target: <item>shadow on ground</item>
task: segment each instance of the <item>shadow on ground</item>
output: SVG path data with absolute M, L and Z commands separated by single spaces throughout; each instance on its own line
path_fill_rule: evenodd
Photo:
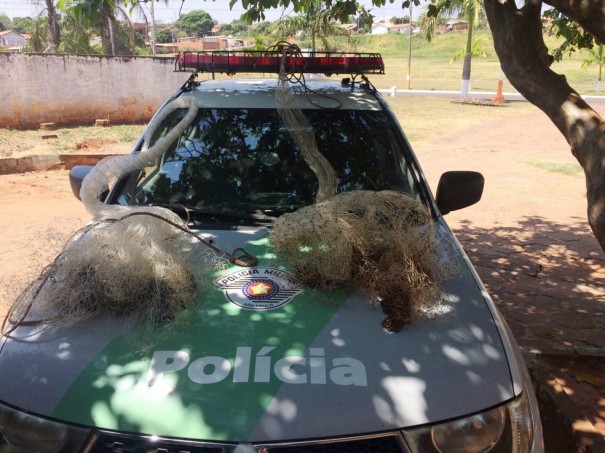
M 577 223 L 561 224 L 535 216 L 522 218 L 515 226 L 506 226 L 487 229 L 475 226 L 469 221 L 460 221 L 456 234 L 499 308 L 509 323 L 521 346 L 528 349 L 536 349 L 543 353 L 574 352 L 578 350 L 605 349 L 605 256 L 582 218 Z

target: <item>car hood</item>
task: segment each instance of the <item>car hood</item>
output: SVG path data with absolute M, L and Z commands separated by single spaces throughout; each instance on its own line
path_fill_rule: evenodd
M 199 303 L 174 322 L 148 336 L 133 333 L 124 319 L 100 318 L 67 328 L 21 326 L 0 344 L 0 400 L 27 411 L 70 422 L 112 430 L 180 438 L 240 442 L 277 441 L 331 437 L 398 429 L 446 420 L 482 410 L 514 397 L 509 365 L 491 304 L 460 248 L 453 240 L 442 240 L 448 257 L 459 262 L 454 275 L 441 285 L 442 295 L 454 310 L 432 319 L 418 319 L 398 333 L 390 333 L 380 326 L 385 315 L 353 292 L 342 290 L 326 293 L 298 286 L 287 271 L 276 264 L 264 229 L 207 232 L 219 247 L 230 250 L 242 246 L 260 259 L 255 268 L 230 268 L 216 276 L 212 285 L 200 294 Z M 451 234 L 443 224 L 437 229 L 444 238 Z

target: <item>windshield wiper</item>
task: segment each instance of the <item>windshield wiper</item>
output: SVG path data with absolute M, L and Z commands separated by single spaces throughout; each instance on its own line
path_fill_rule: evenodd
M 260 212 L 249 212 L 245 213 L 222 211 L 216 211 L 193 208 L 178 204 L 158 204 L 157 206 L 163 207 L 169 209 L 177 214 L 184 220 L 196 226 L 207 226 L 223 224 L 221 225 L 262 225 L 271 223 L 277 218 Z

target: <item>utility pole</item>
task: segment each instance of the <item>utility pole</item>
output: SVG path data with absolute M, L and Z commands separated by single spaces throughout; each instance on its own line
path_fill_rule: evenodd
M 153 56 L 157 55 L 156 54 L 155 24 L 154 5 L 154 1 L 156 0 L 151 0 L 151 7 L 150 5 L 151 11 L 151 28 L 150 37 L 151 51 Z
M 411 0 L 410 3 L 410 11 L 409 24 L 408 22 L 409 28 L 409 38 L 408 59 L 408 63 L 407 84 L 407 89 L 410 90 L 411 88 L 411 66 L 412 44 L 412 8 L 413 0 Z

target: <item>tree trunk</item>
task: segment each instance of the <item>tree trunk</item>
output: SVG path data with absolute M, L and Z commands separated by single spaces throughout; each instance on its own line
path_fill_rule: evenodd
M 60 28 L 57 17 L 58 17 L 56 9 L 54 4 L 54 0 L 45 0 L 46 4 L 47 12 L 47 21 L 50 33 L 52 45 L 56 50 L 60 44 Z
M 546 113 L 569 143 L 573 154 L 584 170 L 586 181 L 588 205 L 588 220 L 593 232 L 601 247 L 605 252 L 605 121 L 569 85 L 564 76 L 557 74 L 549 68 L 553 60 L 544 44 L 541 17 L 541 0 L 527 0 L 523 8 L 517 8 L 514 2 L 501 2 L 497 0 L 485 0 L 485 8 L 494 39 L 494 45 L 504 71 L 512 85 L 527 99 Z
M 112 55 L 116 55 L 117 51 L 115 25 L 113 18 L 110 18 L 108 25 L 109 36 L 111 45 L 111 50 L 110 54 Z
M 469 94 L 471 71 L 472 49 L 472 40 L 474 23 L 472 17 L 469 17 L 467 37 L 463 67 L 462 75 L 461 92 L 460 98 L 464 99 L 468 98 Z
M 107 55 L 115 55 L 116 51 L 115 33 L 114 26 L 114 21 L 113 12 L 108 4 L 104 3 L 102 7 L 101 14 L 101 35 L 102 45 Z

